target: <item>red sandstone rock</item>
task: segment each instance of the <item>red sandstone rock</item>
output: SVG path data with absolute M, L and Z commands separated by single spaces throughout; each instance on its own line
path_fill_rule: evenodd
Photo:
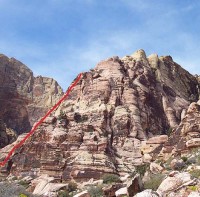
M 90 72 L 83 73 L 83 77 L 70 93 L 68 99 L 64 101 L 54 114 L 43 123 L 29 140 L 16 153 L 12 158 L 12 165 L 6 169 L 14 174 L 29 174 L 38 168 L 40 174 L 48 174 L 54 177 L 56 181 L 67 181 L 71 179 L 82 182 L 90 180 L 91 178 L 100 179 L 104 173 L 114 173 L 125 174 L 134 168 L 134 166 L 143 164 L 143 154 L 148 154 L 148 160 L 155 159 L 154 154 L 158 154 L 164 146 L 168 138 L 166 135 L 170 128 L 176 129 L 180 123 L 182 118 L 182 124 L 186 120 L 187 114 L 183 119 L 183 113 L 188 107 L 191 102 L 196 100 L 198 96 L 198 92 L 197 88 L 198 83 L 197 79 L 182 68 L 168 56 L 164 57 L 158 57 L 154 55 L 147 58 L 143 50 L 139 50 L 134 54 L 121 59 L 117 57 L 112 58 L 102 61 Z M 44 102 L 41 99 L 41 95 L 46 93 L 45 88 L 49 80 L 39 77 L 35 80 L 29 72 L 29 77 L 33 83 L 29 83 L 31 93 L 36 96 L 31 101 L 33 105 L 28 105 L 31 112 L 31 106 L 43 106 Z M 55 88 L 51 89 L 52 95 L 59 90 Z M 57 87 L 56 83 L 51 80 L 52 87 Z M 67 114 L 61 118 L 62 113 Z M 34 109 L 31 114 L 34 116 Z

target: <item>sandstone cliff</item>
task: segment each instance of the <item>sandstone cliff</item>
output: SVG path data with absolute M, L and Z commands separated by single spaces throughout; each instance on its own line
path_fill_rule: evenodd
M 56 81 L 50 78 L 38 76 L 39 77 L 34 77 L 32 71 L 26 66 L 20 62 L 13 58 L 9 58 L 3 55 L 0 55 L 0 112 L 0 119 L 5 123 L 8 128 L 12 129 L 18 133 L 16 134 L 20 134 L 24 132 L 28 132 L 36 121 L 43 116 L 46 111 L 53 105 L 55 104 L 58 99 L 63 93 L 61 88 Z M 0 142 L 0 147 L 2 147 L 10 142 L 10 140 L 4 140 L 3 142 L 1 137 Z M 3 135 L 3 130 L 1 130 L 0 135 Z
M 72 179 L 83 182 L 92 178 L 97 179 L 101 177 L 103 173 L 114 173 L 123 174 L 132 171 L 135 165 L 140 165 L 145 162 L 149 162 L 155 160 L 154 155 L 159 153 L 163 148 L 168 139 L 169 132 L 176 129 L 184 117 L 190 103 L 198 100 L 199 95 L 198 88 L 199 84 L 196 78 L 185 70 L 179 65 L 169 56 L 158 57 L 157 55 L 152 55 L 148 57 L 142 49 L 131 55 L 123 58 L 113 57 L 99 63 L 94 69 L 87 73 L 83 73 L 83 77 L 70 94 L 67 100 L 63 102 L 59 109 L 40 126 L 37 131 L 15 154 L 9 164 L 0 170 L 3 174 L 11 172 L 16 175 L 25 175 L 38 176 L 42 174 L 47 174 L 60 181 L 66 181 Z M 32 77 L 31 73 L 27 80 L 27 89 L 33 95 L 40 97 L 42 93 L 42 87 L 35 84 L 43 78 L 38 78 L 35 83 L 31 82 Z M 1 159 L 3 159 L 9 148 L 5 148 L 1 150 Z M 32 95 L 32 104 L 38 104 L 37 100 Z M 27 111 L 32 109 L 29 107 Z

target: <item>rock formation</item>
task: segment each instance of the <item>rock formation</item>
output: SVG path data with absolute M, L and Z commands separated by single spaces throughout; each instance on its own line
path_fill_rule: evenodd
M 34 77 L 32 71 L 22 63 L 13 58 L 9 58 L 3 55 L 0 55 L 0 100 L 1 98 L 0 107 L 0 117 L 7 128 L 13 129 L 18 134 L 29 131 L 34 123 L 43 116 L 46 111 L 54 104 L 63 93 L 61 88 L 56 81 L 50 78 L 38 76 L 39 77 Z M 0 147 L 4 146 L 10 142 L 9 140 L 5 140 L 3 144 L 1 141 Z M 0 135 L 4 135 L 1 129 Z
M 158 154 L 166 145 L 168 141 L 168 135 L 170 131 L 180 127 L 179 123 L 187 118 L 186 112 L 190 103 L 198 101 L 198 88 L 199 84 L 197 78 L 192 75 L 182 68 L 169 56 L 158 57 L 157 55 L 150 55 L 148 58 L 142 49 L 130 56 L 126 56 L 121 59 L 118 57 L 113 57 L 99 63 L 94 69 L 89 72 L 84 73 L 82 78 L 70 94 L 67 100 L 63 102 L 56 112 L 43 123 L 34 134 L 13 156 L 9 166 L 5 166 L 1 171 L 3 174 L 11 172 L 16 175 L 25 175 L 38 176 L 44 174 L 54 177 L 58 181 L 68 181 L 73 179 L 79 182 L 87 181 L 91 178 L 98 179 L 105 173 L 117 173 L 121 175 L 133 171 L 135 166 L 154 160 L 154 153 Z M 41 115 L 41 106 L 44 106 L 44 101 L 40 102 L 44 92 L 51 90 L 51 94 L 44 96 L 48 107 L 52 102 L 52 94 L 57 93 L 61 90 L 52 79 L 50 88 L 47 84 L 48 79 L 42 77 L 34 78 L 29 70 L 15 60 L 3 57 L 7 63 L 20 64 L 24 74 L 21 86 L 8 85 L 15 90 L 16 94 L 10 93 L 13 97 L 15 95 L 22 96 L 27 102 L 27 108 L 23 111 L 19 117 L 18 122 L 23 121 L 31 123 L 36 120 L 34 114 Z M 23 94 L 24 91 L 29 92 L 28 97 Z M 6 153 L 6 147 L 0 151 Z M 17 129 L 17 125 L 10 124 Z M 26 117 L 24 114 L 30 114 Z

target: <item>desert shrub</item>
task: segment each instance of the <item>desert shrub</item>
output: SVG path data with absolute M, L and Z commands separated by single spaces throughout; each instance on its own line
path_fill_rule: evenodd
M 187 186 L 188 189 L 194 191 L 198 191 L 198 186 Z
M 12 179 L 13 181 L 17 180 L 17 177 L 15 175 Z
M 19 196 L 20 197 L 29 197 L 26 195 L 21 193 Z
M 120 179 L 118 175 L 114 174 L 104 174 L 103 177 L 103 183 L 109 184 L 112 183 L 120 182 Z
M 26 188 L 28 188 L 29 184 L 29 183 L 23 180 L 21 180 L 17 183 Z
M 144 165 L 136 166 L 135 165 L 135 169 L 136 173 L 138 173 L 142 176 L 144 176 L 145 172 L 149 170 L 149 164 L 142 164 Z
M 167 170 L 171 170 L 171 165 L 170 167 L 171 162 L 173 159 L 173 157 L 170 157 L 164 164 L 165 169 Z
M 200 176 L 200 170 L 199 169 L 195 169 L 195 170 L 190 171 L 191 176 L 195 178 L 199 178 Z
M 173 130 L 174 129 L 170 127 L 167 131 L 166 134 L 169 136 L 172 134 Z
M 72 181 L 71 180 L 68 184 L 68 191 L 71 192 L 76 190 L 77 188 L 77 183 L 76 183 Z
M 197 158 L 197 164 L 200 165 L 200 155 L 198 155 Z
M 62 190 L 58 192 L 58 197 L 70 197 L 69 192 L 65 190 Z
M 186 164 L 181 160 L 179 160 L 170 167 L 174 170 L 178 170 L 179 171 L 185 168 L 183 167 L 186 167 Z
M 87 130 L 87 132 L 93 133 L 94 129 L 95 128 L 91 125 L 88 125 Z
M 164 175 L 160 174 L 152 174 L 150 177 L 150 179 L 144 182 L 144 189 L 150 189 L 154 190 L 154 191 L 158 189 L 159 186 L 164 178 Z
M 184 161 L 182 162 L 187 162 L 188 158 L 184 156 L 180 158 Z
M 187 159 L 186 163 L 187 165 L 194 164 L 198 162 L 198 156 L 197 158 L 195 157 L 191 157 Z
M 66 117 L 66 113 L 61 110 L 59 115 L 58 116 L 58 120 L 65 119 Z
M 74 118 L 75 122 L 80 123 L 80 122 L 84 122 L 88 120 L 88 116 L 86 115 L 82 115 L 82 117 L 79 113 L 75 113 L 74 116 Z
M 89 193 L 91 197 L 102 197 L 103 195 L 103 191 L 101 187 L 99 186 L 98 186 L 94 187 L 96 186 L 92 186 L 88 188 L 88 193 Z
M 15 197 L 13 196 L 17 197 L 15 196 L 24 197 L 35 197 L 37 196 L 33 195 L 26 191 L 24 187 L 20 185 L 14 184 L 16 183 L 0 182 L 0 196 L 3 197 Z

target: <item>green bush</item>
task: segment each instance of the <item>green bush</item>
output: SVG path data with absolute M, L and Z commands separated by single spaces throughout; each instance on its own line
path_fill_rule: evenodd
M 36 195 L 30 194 L 30 193 L 26 191 L 24 187 L 20 185 L 18 185 L 15 183 L 4 182 L 0 182 L 0 197 L 11 197 L 15 196 L 20 197 L 36 197 Z
M 71 180 L 68 184 L 68 191 L 71 192 L 76 190 L 77 188 L 77 183 L 76 183 L 72 181 Z
M 187 162 L 188 158 L 184 156 L 180 158 L 185 162 Z
M 187 188 L 193 191 L 198 191 L 198 186 L 187 186 Z
M 14 176 L 12 179 L 13 181 L 17 180 L 17 177 Z
M 65 119 L 66 117 L 66 113 L 61 110 L 59 115 L 58 116 L 58 120 Z
M 21 193 L 19 196 L 20 197 L 29 197 L 26 195 Z
M 62 190 L 58 192 L 58 197 L 70 197 L 69 192 L 65 190 Z
M 198 169 L 190 171 L 191 176 L 195 178 L 199 178 L 200 176 L 200 170 Z
M 173 130 L 174 129 L 170 127 L 167 131 L 166 134 L 169 136 L 172 134 Z
M 88 193 L 89 193 L 91 197 L 102 197 L 103 195 L 103 191 L 101 187 L 97 186 L 98 187 L 92 186 L 88 188 Z
M 88 120 L 88 116 L 86 115 L 82 115 L 82 116 L 78 113 L 76 113 L 75 112 L 74 117 L 75 122 L 79 123 L 84 122 Z
M 164 178 L 164 175 L 160 174 L 152 174 L 150 177 L 150 179 L 144 182 L 144 189 L 150 189 L 154 190 L 154 191 L 158 189 L 159 185 L 160 185 Z
M 173 159 L 173 157 L 170 157 L 166 162 L 165 160 L 164 166 L 166 170 L 171 170 L 171 165 L 170 167 L 171 162 Z
M 23 180 L 21 180 L 17 183 L 26 188 L 30 187 L 29 186 L 29 183 Z
M 135 169 L 136 173 L 138 173 L 142 176 L 144 176 L 145 172 L 149 170 L 149 164 L 142 164 L 144 165 L 136 166 L 135 165 Z
M 200 165 L 200 155 L 198 155 L 197 158 L 197 164 Z
M 107 184 L 120 182 L 120 179 L 118 175 L 114 174 L 104 174 L 103 177 L 103 183 Z

